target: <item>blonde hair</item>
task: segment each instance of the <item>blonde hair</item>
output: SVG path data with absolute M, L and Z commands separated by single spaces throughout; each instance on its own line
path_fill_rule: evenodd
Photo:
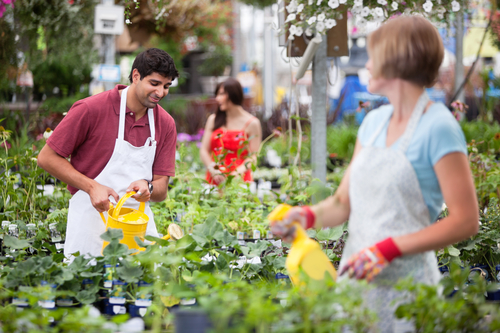
M 433 86 L 437 78 L 438 72 L 444 56 L 444 47 L 440 36 L 436 28 L 426 19 L 420 16 L 402 16 L 390 20 L 372 33 L 370 35 L 368 39 L 368 52 L 373 63 L 372 74 L 374 78 L 382 77 L 388 79 L 398 78 L 409 81 L 420 86 L 427 87 Z

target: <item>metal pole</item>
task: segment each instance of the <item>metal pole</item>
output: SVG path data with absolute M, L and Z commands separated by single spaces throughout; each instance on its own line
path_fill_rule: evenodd
M 313 76 L 312 99 L 311 135 L 311 154 L 312 174 L 313 178 L 318 178 L 322 183 L 326 182 L 326 160 L 327 156 L 326 139 L 327 118 L 326 105 L 327 71 L 327 38 L 324 38 L 315 54 L 313 62 Z
M 234 77 L 236 77 L 240 69 L 241 48 L 240 41 L 240 13 L 239 4 L 237 0 L 232 0 L 233 12 L 233 39 L 234 47 L 233 52 L 232 75 Z
M 268 119 L 272 115 L 273 103 L 274 88 L 273 83 L 274 70 L 273 61 L 274 60 L 273 53 L 273 31 L 271 26 L 273 17 L 272 16 L 271 6 L 269 6 L 264 9 L 264 71 L 263 75 L 264 83 L 263 81 L 264 89 L 264 119 Z
M 464 73 L 463 58 L 463 42 L 464 20 L 462 11 L 455 12 L 455 47 L 456 45 L 455 52 L 456 61 L 455 64 L 454 89 L 455 93 L 458 90 L 465 77 Z M 463 88 L 457 98 L 458 101 L 465 102 L 465 96 Z
M 115 43 L 115 35 L 102 35 L 103 39 L 102 45 L 103 49 L 104 57 L 104 63 L 106 64 L 115 65 L 115 56 L 116 52 Z M 113 89 L 115 85 L 114 82 L 104 82 L 105 90 L 109 90 Z M 113 0 L 102 0 L 102 4 L 111 6 L 115 4 Z

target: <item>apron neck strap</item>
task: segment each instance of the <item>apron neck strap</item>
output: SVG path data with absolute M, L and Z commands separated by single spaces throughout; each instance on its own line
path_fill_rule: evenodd
M 422 94 L 419 98 L 411 115 L 407 125 L 406 129 L 401 138 L 399 146 L 399 150 L 404 153 L 406 152 L 421 117 L 426 107 L 430 100 L 430 99 L 425 89 Z
M 405 153 L 410 143 L 412 137 L 420 119 L 430 99 L 426 91 L 425 90 L 419 98 L 411 115 L 404 133 L 401 137 L 401 139 L 398 150 Z M 394 112 L 390 112 L 386 120 L 381 123 L 381 124 L 374 134 L 368 142 L 367 146 L 372 146 L 374 142 L 386 125 L 390 120 Z
M 124 140 L 125 121 L 126 117 L 126 106 L 127 94 L 129 86 L 122 91 L 121 98 L 120 107 L 119 122 L 119 126 L 118 139 Z M 155 140 L 155 131 L 154 114 L 153 109 L 149 108 L 148 111 L 148 118 L 149 122 L 150 132 L 151 141 L 154 142 Z

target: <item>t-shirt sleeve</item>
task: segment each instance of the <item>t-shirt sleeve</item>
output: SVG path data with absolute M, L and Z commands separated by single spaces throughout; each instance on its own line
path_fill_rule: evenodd
M 155 156 L 155 160 L 153 166 L 153 175 L 159 175 L 173 177 L 175 176 L 175 158 L 176 146 L 177 134 L 175 124 L 172 118 L 167 130 L 163 138 L 162 142 L 159 142 Z
M 47 141 L 47 145 L 51 148 L 58 154 L 65 158 L 70 156 L 85 140 L 90 130 L 90 125 L 88 117 L 88 108 L 85 102 L 77 101 L 71 108 L 63 119 L 57 126 L 52 134 Z
M 467 155 L 467 149 L 465 137 L 458 122 L 450 114 L 449 116 L 441 119 L 433 124 L 432 131 L 430 137 L 430 157 L 433 167 L 441 158 L 450 153 L 456 152 L 460 152 Z

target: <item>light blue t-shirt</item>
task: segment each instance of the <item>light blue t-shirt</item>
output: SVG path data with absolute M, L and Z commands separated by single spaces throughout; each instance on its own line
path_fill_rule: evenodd
M 424 199 L 430 214 L 431 222 L 435 221 L 441 212 L 443 201 L 443 197 L 436 174 L 433 167 L 444 155 L 454 152 L 461 152 L 467 155 L 466 139 L 458 123 L 446 106 L 441 103 L 433 103 L 421 117 L 407 150 L 406 155 L 416 173 Z M 393 109 L 392 105 L 385 105 L 368 113 L 358 131 L 358 138 L 362 146 L 366 146 L 381 124 L 385 122 L 384 128 L 375 140 L 372 146 L 385 148 L 389 115 L 392 115 Z M 399 146 L 400 138 L 391 146 L 392 150 Z

